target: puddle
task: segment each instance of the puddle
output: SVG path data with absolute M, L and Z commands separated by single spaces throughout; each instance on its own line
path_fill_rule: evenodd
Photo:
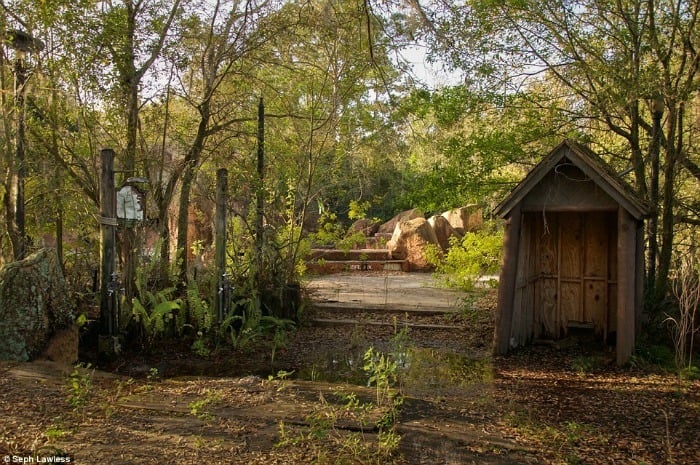
M 452 352 L 441 351 L 436 349 L 413 347 L 404 352 L 390 353 L 390 357 L 396 363 L 399 382 L 405 394 L 417 396 L 446 394 L 455 390 L 462 391 L 472 386 L 488 383 L 493 380 L 493 368 L 490 358 L 472 358 Z M 346 383 L 367 386 L 369 375 L 364 369 L 364 356 L 366 348 L 357 349 L 343 352 L 321 354 L 311 365 L 299 371 L 296 375 L 297 379 L 337 383 Z
M 359 348 L 353 350 L 342 352 L 327 352 L 319 355 L 306 367 L 299 370 L 296 374 L 296 378 L 309 381 L 317 381 L 333 383 L 346 383 L 365 386 L 369 377 L 363 369 L 364 362 L 363 359 L 366 349 Z
M 415 396 L 432 396 L 449 394 L 453 391 L 463 391 L 474 386 L 492 382 L 493 376 L 493 368 L 490 358 L 472 358 L 452 352 L 448 352 L 426 348 L 411 348 L 406 357 L 406 365 L 402 371 L 401 378 L 404 390 L 407 394 Z

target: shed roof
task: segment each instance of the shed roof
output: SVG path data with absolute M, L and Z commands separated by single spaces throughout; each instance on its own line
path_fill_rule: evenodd
M 520 203 L 529 192 L 542 181 L 545 176 L 554 170 L 557 165 L 565 159 L 577 167 L 602 190 L 616 202 L 630 213 L 635 219 L 640 220 L 649 215 L 649 208 L 646 203 L 637 196 L 629 185 L 620 179 L 601 158 L 588 148 L 570 140 L 565 140 L 556 147 L 537 165 L 526 176 L 495 209 L 495 214 L 505 218 L 515 206 Z

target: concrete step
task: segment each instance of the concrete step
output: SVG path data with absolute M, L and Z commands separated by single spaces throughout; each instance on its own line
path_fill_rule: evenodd
M 335 260 L 317 259 L 306 262 L 307 271 L 317 274 L 326 274 L 350 272 L 356 271 L 360 272 L 371 271 L 401 271 L 406 272 L 410 271 L 410 264 L 405 260 Z
M 393 322 L 373 321 L 368 321 L 352 319 L 320 319 L 313 319 L 310 321 L 312 325 L 322 327 L 355 326 L 395 327 L 397 326 Z M 402 322 L 400 325 L 401 328 L 406 327 L 413 329 L 449 330 L 461 329 L 461 327 L 454 325 L 430 324 L 413 323 L 407 322 Z
M 368 313 L 403 315 L 430 316 L 440 316 L 453 314 L 458 312 L 458 308 L 454 307 L 432 307 L 428 306 L 422 307 L 413 307 L 406 305 L 399 305 L 395 304 L 389 305 L 381 305 L 358 302 L 341 302 L 327 301 L 323 302 L 313 302 L 312 307 L 327 313 L 343 314 Z

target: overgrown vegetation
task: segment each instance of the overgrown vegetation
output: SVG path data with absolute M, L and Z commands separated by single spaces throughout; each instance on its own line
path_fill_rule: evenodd
M 73 411 L 83 413 L 91 394 L 92 386 L 92 377 L 94 370 L 90 364 L 85 365 L 81 364 L 74 365 L 73 369 L 68 377 L 66 386 L 67 394 L 66 400 Z
M 302 429 L 289 427 L 283 420 L 279 425 L 280 440 L 277 447 L 305 445 L 311 450 L 314 460 L 322 464 L 332 456 L 337 464 L 342 462 L 381 464 L 396 454 L 401 436 L 396 431 L 399 410 L 403 402 L 402 393 L 394 389 L 398 379 L 398 366 L 394 356 L 382 353 L 371 347 L 365 352 L 363 368 L 369 387 L 374 386 L 374 400 L 361 400 L 357 393 L 339 389 L 333 392 L 333 402 L 328 401 L 322 392 L 319 406 L 305 418 L 308 427 Z M 370 434 L 377 437 L 375 441 L 370 439 Z
M 697 379 L 700 375 L 700 370 L 693 362 L 696 335 L 700 329 L 697 320 L 697 314 L 700 303 L 700 261 L 695 253 L 691 253 L 681 257 L 678 262 L 672 288 L 677 304 L 677 311 L 675 315 L 667 315 L 666 322 L 671 332 L 675 353 L 675 363 L 680 379 L 685 378 Z
M 444 285 L 472 292 L 484 276 L 499 274 L 501 262 L 501 253 L 503 245 L 503 231 L 493 223 L 476 232 L 466 232 L 461 240 L 454 236 L 450 238 L 450 247 L 447 253 L 443 255 L 438 246 L 434 246 L 429 249 L 428 259 L 435 267 L 435 274 L 438 281 Z M 484 283 L 488 286 L 495 284 L 489 280 Z

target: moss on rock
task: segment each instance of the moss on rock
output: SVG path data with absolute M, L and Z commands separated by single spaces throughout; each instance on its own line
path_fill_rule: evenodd
M 21 261 L 9 263 L 0 270 L 0 342 L 0 359 L 24 361 L 32 359 L 43 350 L 54 333 L 71 325 L 74 320 L 66 283 L 54 249 L 43 249 Z

